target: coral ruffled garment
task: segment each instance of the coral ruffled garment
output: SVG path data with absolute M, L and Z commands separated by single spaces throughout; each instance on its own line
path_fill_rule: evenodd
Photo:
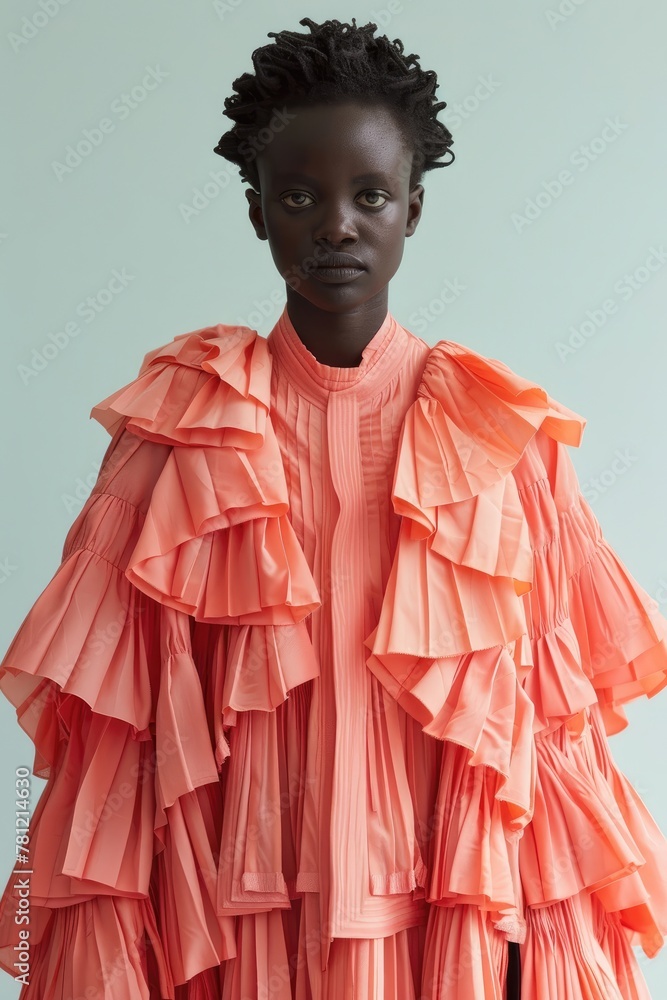
M 94 407 L 91 414 L 112 434 L 96 485 L 66 537 L 61 565 L 28 614 L 0 665 L 0 685 L 35 747 L 33 773 L 48 781 L 31 818 L 27 876 L 15 865 L 0 902 L 0 969 L 16 976 L 20 944 L 30 955 L 23 1000 L 95 996 L 109 1000 L 241 1000 L 252 996 L 288 1000 L 503 1000 L 509 940 L 520 945 L 523 1000 L 647 1000 L 633 945 L 654 957 L 667 934 L 667 841 L 609 751 L 608 737 L 628 724 L 622 705 L 641 695 L 652 697 L 667 684 L 667 621 L 613 551 L 579 488 L 568 447 L 580 445 L 585 420 L 502 363 L 449 340 L 430 347 L 388 315 L 355 368 L 322 366 L 300 341 L 285 309 L 266 340 L 247 327 L 217 325 L 183 335 L 145 355 L 138 377 Z M 30 942 L 20 938 L 21 880 L 29 879 Z

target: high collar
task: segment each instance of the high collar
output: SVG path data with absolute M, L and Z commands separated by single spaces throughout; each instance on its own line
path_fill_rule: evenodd
M 331 392 L 342 393 L 349 392 L 359 399 L 380 391 L 390 380 L 400 368 L 405 358 L 409 335 L 388 311 L 379 328 L 362 352 L 362 360 L 357 367 L 342 367 L 326 365 L 318 361 L 301 340 L 290 319 L 286 305 L 267 338 L 267 342 L 276 366 L 298 390 L 314 401 L 324 402 Z

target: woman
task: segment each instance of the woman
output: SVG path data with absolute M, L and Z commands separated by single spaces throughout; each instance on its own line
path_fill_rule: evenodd
M 606 736 L 627 724 L 621 704 L 667 683 L 667 624 L 609 547 L 580 491 L 566 447 L 579 445 L 586 420 L 504 365 L 447 339 L 432 347 L 403 327 L 388 310 L 388 286 L 422 215 L 424 173 L 452 161 L 450 132 L 437 120 L 436 77 L 375 28 L 302 18 L 311 34 L 282 31 L 253 55 L 255 73 L 239 76 L 224 112 L 235 122 L 215 150 L 240 167 L 254 231 L 268 245 L 286 290 L 286 303 L 266 340 L 248 327 L 220 324 L 181 335 L 146 355 L 137 378 L 99 403 L 91 413 L 113 434 L 97 484 L 66 539 L 62 566 L 31 611 L 2 662 L 0 684 L 37 747 L 35 772 L 50 779 L 33 817 L 29 854 L 34 922 L 31 976 L 24 997 L 84 996 L 104 980 L 105 997 L 447 1000 L 617 1000 L 648 996 L 631 944 L 655 955 L 667 926 L 667 901 L 659 873 L 667 843 L 609 753 Z M 11 973 L 21 896 L 12 878 L 2 899 L 1 967 Z

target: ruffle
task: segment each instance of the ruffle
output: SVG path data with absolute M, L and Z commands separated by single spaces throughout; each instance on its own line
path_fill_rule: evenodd
M 518 375 L 500 361 L 490 359 L 451 341 L 440 341 L 429 353 L 415 402 L 407 412 L 401 434 L 393 484 L 393 509 L 409 520 L 412 538 L 431 538 L 429 549 L 454 562 L 492 576 L 507 576 L 514 580 L 517 594 L 527 591 L 532 586 L 532 563 L 527 530 L 515 484 L 509 476 L 539 427 L 556 440 L 578 447 L 587 421 L 550 397 L 542 387 Z
M 82 699 L 95 714 L 120 720 L 130 727 L 134 738 L 144 738 L 151 718 L 151 675 L 147 630 L 152 609 L 146 596 L 134 589 L 118 570 L 117 565 L 140 531 L 142 516 L 138 509 L 118 496 L 94 495 L 89 500 L 68 532 L 60 568 L 29 611 L 1 661 L 0 688 L 16 708 L 18 722 L 36 746 L 34 774 L 48 780 L 62 730 L 61 705 L 70 695 Z
M 212 372 L 192 367 L 194 341 L 177 337 L 176 363 L 148 364 L 137 381 L 113 396 L 126 413 L 101 405 L 95 409 L 113 435 L 95 488 L 67 536 L 60 568 L 28 614 L 0 666 L 0 687 L 16 708 L 20 723 L 35 743 L 35 773 L 49 780 L 31 823 L 32 904 L 42 927 L 61 927 L 60 909 L 84 920 L 83 907 L 104 898 L 142 908 L 149 897 L 154 908 L 156 948 L 164 947 L 160 995 L 174 998 L 174 988 L 234 955 L 234 917 L 218 910 L 220 833 L 223 825 L 223 792 L 239 802 L 260 742 L 274 759 L 277 738 L 267 744 L 256 721 L 271 722 L 291 690 L 319 673 L 303 616 L 319 599 L 286 515 L 286 496 L 277 447 L 258 395 L 268 384 L 261 347 L 249 354 L 224 337 L 227 355 L 209 353 Z M 232 753 L 225 729 L 253 716 L 253 753 L 234 762 L 242 770 L 237 784 L 219 775 Z M 21 900 L 10 878 L 1 901 L 7 933 Z M 194 656 L 191 638 L 197 627 L 216 627 L 214 644 Z M 132 571 L 151 552 L 150 539 L 157 547 L 146 582 Z M 253 462 L 268 484 L 248 499 L 244 486 L 257 480 Z M 252 866 L 253 836 L 248 837 L 246 870 L 261 873 L 261 860 Z M 181 493 L 170 494 L 176 469 L 184 475 Z M 222 469 L 242 469 L 234 484 L 223 480 Z M 254 894 L 244 912 L 266 909 Z M 190 608 L 213 620 L 200 626 Z M 147 361 L 171 354 L 169 348 L 147 355 Z M 257 361 L 249 371 L 238 367 L 250 356 Z M 245 569 L 258 567 L 252 586 Z M 188 572 L 183 568 L 193 553 L 198 557 Z M 215 649 L 226 651 L 216 662 Z M 273 866 L 282 872 L 282 857 Z
M 498 798 L 506 801 L 514 825 L 517 829 L 529 822 L 532 809 L 532 788 L 534 761 L 532 731 L 533 709 L 531 702 L 518 683 L 514 661 L 508 647 L 492 647 L 473 651 L 458 657 L 436 658 L 417 657 L 414 666 L 407 655 L 374 652 L 367 659 L 367 664 L 397 702 L 422 724 L 423 730 L 429 735 L 458 744 L 468 750 L 470 766 L 485 765 L 502 776 L 498 786 Z
M 576 635 L 582 671 L 594 689 L 608 736 L 620 731 L 629 724 L 622 705 L 640 696 L 653 697 L 667 685 L 667 621 L 660 612 L 658 604 L 640 585 L 608 542 L 592 509 L 582 494 L 571 457 L 565 447 L 542 438 L 539 443 L 548 475 L 558 520 L 558 546 L 566 583 L 567 612 Z
M 658 609 L 658 605 L 635 580 L 603 536 L 598 522 L 584 498 L 580 494 L 577 501 L 563 514 L 561 534 L 566 564 L 571 570 L 569 577 L 569 598 L 570 614 L 577 634 L 584 670 L 591 681 L 608 722 L 608 735 L 625 728 L 628 719 L 622 711 L 623 704 L 642 695 L 653 697 L 667 685 L 667 623 Z M 613 718 L 609 710 L 615 711 L 618 722 L 609 721 Z
M 667 936 L 667 887 L 664 876 L 667 865 L 667 840 L 632 784 L 616 765 L 610 751 L 604 725 L 604 718 L 600 706 L 594 706 L 589 713 L 591 748 L 588 758 L 610 790 L 629 835 L 637 845 L 646 862 L 637 871 L 598 890 L 594 894 L 609 915 L 621 924 L 630 943 L 641 947 L 649 958 L 653 958 L 662 947 Z
M 533 819 L 522 840 L 520 854 L 521 875 L 527 906 L 537 906 L 571 897 L 586 889 L 590 891 L 601 888 L 644 865 L 646 861 L 621 815 L 611 790 L 598 771 L 578 749 L 585 737 L 577 741 L 564 726 L 535 741 L 538 751 L 538 775 Z
M 622 704 L 641 695 L 653 696 L 667 684 L 667 622 L 659 613 L 657 604 L 637 583 L 602 534 L 602 530 L 580 490 L 573 464 L 565 446 L 539 432 L 527 448 L 514 473 L 529 526 L 534 558 L 534 587 L 523 596 L 529 635 L 526 664 L 533 663 L 523 682 L 536 708 L 536 733 L 564 723 L 574 732 L 581 731 L 585 710 L 599 704 L 609 736 L 628 725 Z
M 527 909 L 527 936 L 522 951 L 521 987 L 526 996 L 543 998 L 547 1000 L 624 1000 L 634 995 L 622 993 L 609 957 L 604 950 L 593 929 L 596 922 L 591 912 L 591 901 L 584 896 L 577 896 L 548 907 Z M 637 982 L 642 977 L 637 968 Z
M 220 702 L 216 701 L 216 708 L 226 725 L 235 725 L 238 712 L 253 710 L 270 712 L 287 699 L 290 690 L 319 675 L 319 664 L 312 644 L 302 623 L 289 626 L 258 626 L 246 625 L 230 628 L 226 664 Z
M 534 763 L 532 748 L 532 704 L 518 683 L 532 665 L 522 663 L 528 650 L 526 613 L 519 597 L 533 586 L 533 559 L 528 525 L 512 471 L 540 427 L 559 441 L 579 444 L 585 420 L 547 395 L 545 389 L 513 373 L 508 367 L 451 341 L 441 341 L 430 351 L 416 396 L 401 429 L 391 500 L 401 520 L 398 543 L 377 626 L 365 642 L 371 651 L 366 663 L 393 695 L 433 736 L 459 743 L 471 752 L 470 764 L 483 764 L 500 771 L 499 795 L 511 803 L 519 827 L 530 820 Z
M 523 686 L 535 709 L 534 729 L 537 734 L 565 722 L 574 732 L 581 727 L 585 709 L 596 702 L 596 691 L 582 670 L 578 641 L 570 616 L 566 616 L 547 631 L 528 640 L 530 650 L 528 662 L 534 667 L 526 675 Z M 517 653 L 516 660 L 521 656 Z
M 113 434 L 123 423 L 128 431 L 143 438 L 172 446 L 152 494 L 145 521 L 125 571 L 129 580 L 144 593 L 199 620 L 227 624 L 277 625 L 298 623 L 321 604 L 319 594 L 288 517 L 288 495 L 280 451 L 270 419 L 270 380 L 272 359 L 266 341 L 249 328 L 220 325 L 176 337 L 171 344 L 147 353 L 137 378 L 96 405 L 90 413 Z
M 152 901 L 100 896 L 79 904 L 45 912 L 38 908 L 30 912 L 29 956 L 22 971 L 26 978 L 20 996 L 26 1000 L 42 1000 L 49 997 L 87 997 L 92 987 L 107 1000 L 150 1000 L 157 995 L 174 998 L 174 986 L 166 955 L 161 943 Z M 14 977 L 17 973 L 17 953 L 12 947 L 26 944 L 19 937 L 19 927 L 9 922 L 9 911 L 3 908 L 0 920 L 0 967 Z
M 454 743 L 445 745 L 434 813 L 442 819 L 435 826 L 427 901 L 440 904 L 465 902 L 493 912 L 497 924 L 502 920 L 506 910 L 511 915 L 515 902 L 516 889 L 510 853 L 507 844 L 507 822 L 502 812 L 502 802 L 498 795 L 501 778 L 496 771 L 469 766 L 467 749 Z
M 238 626 L 239 638 L 232 637 L 236 627 L 225 629 L 196 622 L 193 633 L 193 648 L 209 713 L 209 730 L 217 747 L 216 754 L 220 772 L 219 785 L 223 807 L 216 821 L 219 842 L 214 894 L 216 911 L 228 917 L 266 911 L 274 907 L 288 907 L 295 893 L 297 854 L 300 842 L 306 767 L 306 737 L 312 686 L 300 682 L 276 707 L 227 709 L 230 699 L 224 695 L 227 676 L 236 676 L 229 666 L 243 648 L 244 635 L 259 629 Z M 239 690 L 244 700 L 252 690 L 252 681 Z M 248 672 L 253 673 L 250 636 Z M 275 700 L 277 691 L 261 691 Z
M 290 690 L 318 675 L 319 667 L 304 620 L 320 603 L 319 594 L 288 516 L 288 495 L 280 451 L 270 419 L 271 355 L 264 339 L 248 328 L 220 324 L 177 337 L 146 355 L 137 378 L 95 406 L 90 414 L 114 434 L 122 427 L 129 435 L 169 447 L 149 492 L 143 520 L 125 563 L 124 575 L 136 588 L 162 605 L 192 617 L 196 622 L 228 626 L 225 674 L 217 670 L 215 741 L 217 765 L 221 766 L 229 752 L 222 725 L 234 725 L 237 711 L 271 711 L 286 699 Z
M 21 627 L 3 662 L 0 685 L 15 706 L 23 728 L 36 740 L 35 772 L 48 779 L 30 822 L 31 906 L 42 915 L 63 909 L 80 920 L 78 909 L 103 896 L 139 905 L 151 895 L 156 901 L 157 948 L 164 944 L 166 959 L 160 985 L 164 996 L 173 996 L 173 984 L 227 957 L 232 926 L 215 911 L 215 877 L 207 884 L 201 873 L 215 869 L 216 830 L 206 819 L 195 790 L 212 783 L 218 786 L 218 771 L 209 737 L 201 687 L 191 655 L 187 616 L 156 604 L 133 588 L 122 571 L 122 558 L 141 519 L 139 509 L 117 498 L 93 495 L 67 538 L 63 563 Z M 15 915 L 21 901 L 12 877 L 2 895 L 2 912 Z M 200 943 L 196 952 L 181 937 L 194 934 Z M 55 929 L 61 927 L 61 916 L 49 916 Z M 153 887 L 150 881 L 157 871 L 162 873 Z M 101 932 L 103 949 L 110 939 Z M 99 533 L 91 527 L 100 518 Z M 40 966 L 35 978 L 47 974 Z M 10 917 L 3 926 L 11 933 Z
M 607 913 L 592 894 L 591 899 L 595 936 L 613 971 L 614 979 L 620 990 L 623 1000 L 652 1000 L 629 936 L 619 914 Z
M 532 817 L 537 763 L 533 736 L 534 706 L 520 683 L 534 665 L 522 596 L 533 587 L 533 556 L 528 522 L 512 472 L 539 429 L 564 442 L 579 444 L 585 420 L 552 399 L 541 387 L 517 375 L 501 363 L 444 340 L 430 351 L 416 396 L 401 429 L 392 492 L 394 511 L 401 516 L 398 542 L 377 626 L 364 643 L 371 650 L 366 663 L 394 698 L 422 725 L 424 732 L 453 745 L 443 755 L 434 833 L 434 854 L 426 898 L 441 905 L 467 902 L 494 912 L 495 926 L 520 941 L 523 931 L 517 863 L 517 840 Z
M 145 354 L 137 379 L 115 391 L 93 407 L 90 416 L 98 420 L 113 436 L 121 425 L 139 436 L 162 443 L 210 446 L 234 446 L 243 449 L 260 447 L 264 438 L 269 410 L 271 363 L 266 341 L 248 327 L 220 324 L 177 336 L 169 343 Z
M 667 841 L 626 777 L 618 770 L 609 751 L 600 708 L 597 704 L 585 712 L 581 733 L 575 734 L 565 725 L 537 738 L 538 766 L 534 816 L 521 841 L 519 857 L 522 884 L 527 908 L 538 908 L 585 895 L 594 896 L 610 917 L 614 926 L 622 926 L 628 942 L 641 946 L 649 958 L 661 949 L 667 932 L 667 895 L 662 874 L 667 863 Z
M 607 760 L 604 773 L 591 751 L 591 713 L 613 733 L 625 724 L 620 705 L 642 693 L 653 695 L 667 683 L 666 622 L 608 544 L 582 496 L 566 446 L 579 446 L 586 421 L 502 364 L 451 342 L 441 342 L 430 353 L 415 402 L 408 412 L 401 431 L 392 498 L 401 522 L 397 547 L 377 626 L 367 639 L 369 668 L 426 733 L 445 741 L 426 899 L 442 908 L 468 902 L 492 913 L 495 929 L 520 942 L 527 931 L 522 908 L 553 906 L 586 892 L 593 893 L 649 953 L 661 946 L 666 901 L 655 883 L 667 844 L 632 791 Z

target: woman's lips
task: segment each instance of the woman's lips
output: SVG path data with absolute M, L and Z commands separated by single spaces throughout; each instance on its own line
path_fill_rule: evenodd
M 328 267 L 318 266 L 313 268 L 310 273 L 321 281 L 328 283 L 343 283 L 357 278 L 364 273 L 364 268 L 359 267 L 343 266 Z

